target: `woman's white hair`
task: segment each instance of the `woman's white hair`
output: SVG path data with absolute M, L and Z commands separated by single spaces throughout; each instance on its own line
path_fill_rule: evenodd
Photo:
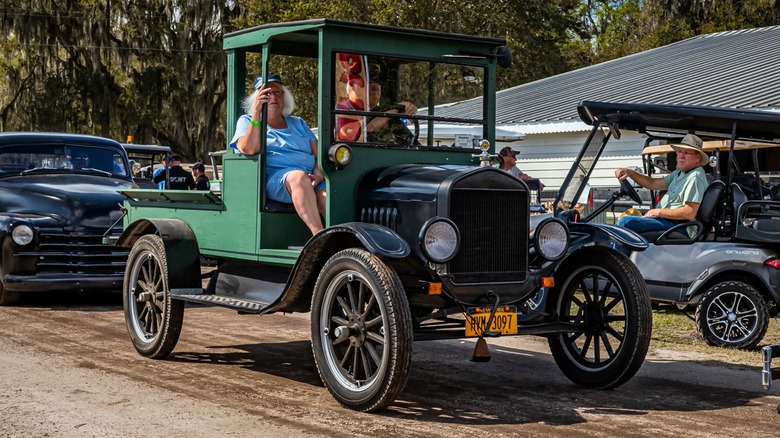
M 292 94 L 287 87 L 277 82 L 277 84 L 284 93 L 284 106 L 283 115 L 288 116 L 294 111 L 295 107 L 295 103 L 294 98 Z M 246 114 L 252 114 L 254 105 L 259 90 L 260 89 L 256 90 L 250 95 L 244 98 L 242 105 L 243 109 Z

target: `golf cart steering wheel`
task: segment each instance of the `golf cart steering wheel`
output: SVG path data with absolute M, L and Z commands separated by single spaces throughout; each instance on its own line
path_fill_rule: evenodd
M 621 195 L 625 195 L 627 196 L 636 203 L 641 206 L 642 205 L 642 201 L 640 197 L 634 187 L 629 183 L 628 179 L 623 179 L 625 180 L 620 181 L 621 187 Z
M 412 145 L 420 144 L 418 143 L 420 128 L 419 121 L 416 119 L 411 119 L 415 129 L 413 134 L 409 128 L 398 118 L 394 118 L 390 117 L 388 121 L 388 125 L 397 143 Z M 406 107 L 401 104 L 394 104 L 380 110 L 379 112 L 387 112 L 393 110 L 397 110 L 399 114 L 404 114 Z

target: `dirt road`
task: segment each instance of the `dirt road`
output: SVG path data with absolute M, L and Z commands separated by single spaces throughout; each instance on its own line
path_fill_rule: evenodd
M 773 436 L 780 427 L 780 418 L 775 409 L 780 400 L 780 387 L 766 393 L 760 385 L 758 352 L 754 369 L 709 360 L 705 357 L 654 350 L 636 377 L 615 391 L 588 391 L 571 384 L 559 371 L 542 339 L 511 337 L 491 341 L 492 362 L 470 363 L 473 341 L 415 342 L 411 376 L 404 392 L 388 410 L 378 414 L 357 413 L 341 408 L 330 396 L 317 375 L 309 343 L 308 315 L 239 316 L 225 309 L 197 306 L 187 308 L 182 336 L 171 358 L 155 362 L 137 355 L 128 338 L 119 299 L 113 298 L 70 304 L 30 304 L 20 307 L 0 308 L 0 437 L 35 436 L 79 437 L 350 436 L 395 437 L 420 436 L 460 437 L 481 436 Z

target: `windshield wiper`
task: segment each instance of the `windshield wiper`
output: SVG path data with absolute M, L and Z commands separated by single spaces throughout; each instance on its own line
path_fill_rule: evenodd
M 85 171 L 94 172 L 102 174 L 106 176 L 112 176 L 112 173 L 104 170 L 93 168 L 80 168 L 82 169 L 78 169 L 78 171 Z
M 53 169 L 45 167 L 37 167 L 35 168 L 27 169 L 21 172 L 20 171 L 20 175 L 25 175 L 31 173 L 42 171 L 53 170 Z

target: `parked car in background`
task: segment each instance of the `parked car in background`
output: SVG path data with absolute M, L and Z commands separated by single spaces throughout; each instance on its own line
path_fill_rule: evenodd
M 132 143 L 123 143 L 122 145 L 127 153 L 130 164 L 130 168 L 133 180 L 140 188 L 157 188 L 157 184 L 152 182 L 152 174 L 155 168 L 162 165 L 161 159 L 171 154 L 170 146 L 136 144 Z
M 620 130 L 634 130 L 648 136 L 644 151 L 647 174 L 664 172 L 666 163 L 675 164 L 675 159 L 656 160 L 673 153 L 669 144 L 678 143 L 688 132 L 698 134 L 704 141 L 711 159 L 704 171 L 711 182 L 703 197 L 696 220 L 679 224 L 667 232 L 642 233 L 651 245 L 644 251 L 631 253 L 630 257 L 642 273 L 651 299 L 656 302 L 672 303 L 683 309 L 690 306 L 695 309 L 695 319 L 699 335 L 710 345 L 745 349 L 755 347 L 765 335 L 770 317 L 777 317 L 780 298 L 780 202 L 773 200 L 773 193 L 780 191 L 767 168 L 774 171 L 778 161 L 773 158 L 780 152 L 780 113 L 687 106 L 582 102 L 578 108 L 583 121 L 593 126 L 593 130 L 564 182 L 557 200 L 559 204 L 580 196 L 607 143 L 619 139 Z M 622 197 L 627 196 L 634 205 L 647 205 L 647 199 L 640 196 L 629 181 L 625 180 L 617 191 L 602 205 L 583 218 L 583 222 L 591 222 Z
M 0 257 L 0 305 L 14 304 L 25 293 L 43 291 L 120 290 L 128 250 L 101 243 L 104 234 L 119 235 L 122 230 L 120 206 L 123 198 L 117 191 L 136 187 L 130 173 L 130 164 L 123 146 L 113 140 L 91 136 L 53 133 L 0 133 L 0 238 L 3 242 Z

